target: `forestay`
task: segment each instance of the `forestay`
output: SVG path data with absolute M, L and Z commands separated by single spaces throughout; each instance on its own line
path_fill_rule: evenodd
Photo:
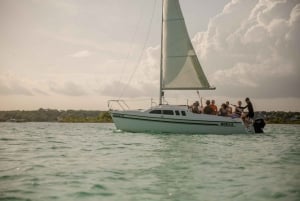
M 178 0 L 164 0 L 163 11 L 163 17 L 162 60 L 162 69 L 163 73 L 162 80 L 162 90 L 181 89 L 211 89 L 207 79 L 203 71 L 190 40 L 185 23 Z

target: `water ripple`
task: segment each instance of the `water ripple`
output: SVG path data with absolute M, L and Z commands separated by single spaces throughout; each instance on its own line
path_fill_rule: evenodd
M 219 201 L 281 200 L 298 201 L 300 197 L 300 174 L 299 170 L 300 160 L 300 125 L 267 125 L 265 134 L 259 135 L 164 135 L 130 133 L 117 131 L 112 124 L 69 124 L 47 123 L 26 123 L 22 124 L 2 123 L 0 141 L 0 200 L 50 200 L 105 200 L 109 201 L 122 200 L 187 200 L 191 201 L 202 200 Z

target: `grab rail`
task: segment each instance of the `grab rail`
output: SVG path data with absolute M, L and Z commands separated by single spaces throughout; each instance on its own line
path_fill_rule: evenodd
M 113 108 L 113 103 L 117 103 L 119 106 L 123 111 L 127 109 L 129 110 L 130 109 L 126 102 L 123 100 L 108 100 L 108 106 L 109 110 L 113 110 L 112 106 Z

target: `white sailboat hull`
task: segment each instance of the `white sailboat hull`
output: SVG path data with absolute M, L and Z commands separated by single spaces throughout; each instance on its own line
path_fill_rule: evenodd
M 156 114 L 152 114 L 148 112 L 152 110 L 144 111 L 112 111 L 111 114 L 114 122 L 117 129 L 129 132 L 150 133 L 166 133 L 175 134 L 179 133 L 186 134 L 244 134 L 249 132 L 245 127 L 241 119 L 233 119 L 230 117 L 222 117 L 214 115 L 196 114 L 192 113 L 187 110 L 185 112 L 186 116 L 182 116 L 180 109 L 180 115 L 175 115 L 175 108 L 174 115 Z

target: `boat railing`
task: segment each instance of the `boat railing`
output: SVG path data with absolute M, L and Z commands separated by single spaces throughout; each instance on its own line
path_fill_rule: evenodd
M 151 99 L 151 108 L 156 107 L 158 105 L 153 99 L 152 97 Z
M 122 99 L 114 100 L 109 100 L 107 101 L 109 110 L 129 110 L 133 109 L 137 110 L 141 110 L 143 109 L 138 109 L 135 107 L 131 108 L 127 102 L 132 103 L 130 102 L 135 102 L 135 103 L 139 102 L 140 103 L 142 102 L 143 105 L 145 105 L 145 101 L 147 101 L 151 108 L 158 106 L 157 101 L 156 103 L 152 97 L 151 99 L 147 99 L 133 100 L 120 100 Z M 136 107 L 136 104 L 135 105 Z
M 114 110 L 113 106 L 116 104 L 118 105 L 120 109 L 124 111 L 125 110 L 129 110 L 130 108 L 126 102 L 124 101 L 126 100 L 108 100 L 108 106 L 109 110 Z

